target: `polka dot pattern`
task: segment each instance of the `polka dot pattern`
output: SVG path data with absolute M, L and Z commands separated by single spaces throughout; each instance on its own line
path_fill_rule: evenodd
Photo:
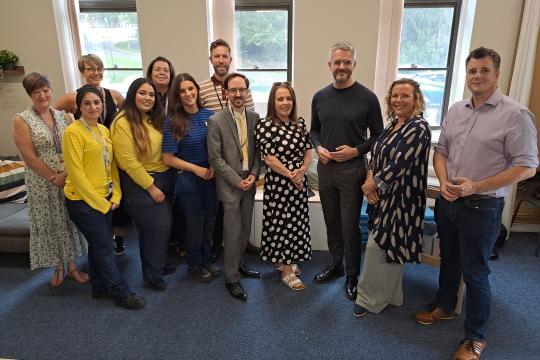
M 307 177 L 304 175 L 304 187 L 301 191 L 296 188 L 291 180 L 266 167 L 263 201 L 263 223 L 261 237 L 261 259 L 274 263 L 292 264 L 311 259 L 311 244 L 308 201 L 307 194 Z M 256 139 L 263 158 L 269 155 L 274 156 L 291 171 L 299 168 L 303 165 L 304 151 L 312 148 L 304 120 L 300 119 L 297 127 L 294 123 L 278 125 L 269 118 L 259 121 L 256 130 Z

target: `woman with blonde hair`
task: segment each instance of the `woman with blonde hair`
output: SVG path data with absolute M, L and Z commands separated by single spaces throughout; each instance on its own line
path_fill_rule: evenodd
M 390 122 L 371 148 L 371 159 L 367 177 L 362 189 L 368 200 L 369 232 L 363 267 L 358 286 L 358 293 L 353 312 L 354 317 L 362 317 L 369 312 L 378 313 L 389 305 L 401 306 L 403 302 L 403 294 L 402 285 L 404 264 L 408 262 L 419 263 L 422 250 L 423 224 L 426 201 L 428 163 L 431 140 L 431 135 L 428 123 L 423 117 L 424 99 L 418 83 L 410 79 L 399 79 L 392 83 L 386 97 L 387 115 Z

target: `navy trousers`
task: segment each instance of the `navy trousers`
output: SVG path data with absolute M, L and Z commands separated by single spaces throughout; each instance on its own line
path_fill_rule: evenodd
M 65 199 L 66 206 L 71 219 L 82 233 L 85 237 L 88 243 L 88 254 L 89 274 L 93 292 L 100 293 L 110 293 L 115 297 L 123 299 L 131 292 L 122 274 L 117 266 L 116 257 L 113 251 L 112 240 L 112 211 L 104 214 L 92 208 L 83 201 L 76 201 Z
M 484 340 L 490 314 L 491 300 L 491 290 L 488 277 L 490 270 L 488 263 L 492 248 L 499 233 L 504 202 L 504 198 L 493 198 L 481 199 L 473 198 L 460 198 L 453 202 L 449 202 L 443 198 L 438 199 L 436 205 L 436 220 L 440 243 L 441 267 L 439 277 L 439 290 L 437 294 L 437 305 L 450 314 L 456 305 L 458 288 L 462 275 L 466 286 L 466 302 L 464 327 L 466 340 Z
M 158 187 L 166 196 L 166 200 L 161 203 L 156 203 L 145 189 L 141 187 L 131 179 L 127 173 L 120 171 L 120 177 L 123 196 L 123 203 L 127 212 L 134 220 L 136 225 L 139 230 L 139 245 L 143 276 L 145 280 L 152 282 L 162 279 L 164 269 L 167 258 L 167 252 L 171 229 L 172 221 L 171 205 L 172 193 L 172 188 L 174 180 L 174 172 L 169 170 L 161 173 L 152 173 L 151 175 L 154 179 L 154 185 Z

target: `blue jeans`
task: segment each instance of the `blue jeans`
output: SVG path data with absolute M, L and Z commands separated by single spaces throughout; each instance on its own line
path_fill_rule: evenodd
M 457 292 L 462 275 L 466 286 L 466 302 L 464 327 L 466 340 L 484 340 L 490 314 L 491 300 L 491 290 L 488 276 L 490 272 L 488 263 L 492 248 L 500 231 L 501 219 L 504 203 L 504 198 L 494 198 L 480 199 L 460 198 L 453 202 L 441 198 L 437 200 L 435 212 L 437 226 L 440 239 L 441 263 L 439 278 L 439 290 L 437 294 L 437 303 L 444 311 L 451 313 L 457 302 Z
M 213 231 L 216 218 L 218 203 L 216 189 L 214 180 L 207 181 L 190 172 L 185 171 L 178 173 L 176 180 L 175 191 L 176 196 L 175 201 L 176 205 L 180 207 L 185 219 L 184 236 L 185 246 L 187 255 L 186 260 L 188 266 L 198 266 L 210 263 Z
M 88 254 L 89 274 L 93 292 L 100 293 L 110 293 L 117 298 L 124 299 L 131 291 L 117 266 L 116 257 L 113 251 L 112 240 L 112 211 L 104 214 L 92 208 L 83 201 L 74 201 L 66 198 L 65 201 L 68 212 L 71 219 L 85 237 L 88 243 Z

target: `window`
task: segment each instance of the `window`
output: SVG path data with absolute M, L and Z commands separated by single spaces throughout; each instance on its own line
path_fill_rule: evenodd
M 414 79 L 419 83 L 426 102 L 426 109 L 424 116 L 433 128 L 438 128 L 447 110 L 454 57 L 458 19 L 460 10 L 461 0 L 447 1 L 405 0 L 402 25 L 398 75 L 398 78 L 408 77 Z
M 261 115 L 266 113 L 266 105 L 270 89 L 273 83 L 279 81 L 290 81 L 291 77 L 291 30 L 291 6 L 289 1 L 276 1 L 263 3 L 259 1 L 241 1 L 237 0 L 235 13 L 236 61 L 237 70 L 243 73 L 249 78 L 256 109 Z
M 112 3 L 80 0 L 80 13 L 79 24 L 82 52 L 84 54 L 92 53 L 98 55 L 104 63 L 104 77 L 102 83 L 104 87 L 117 90 L 125 95 L 129 86 L 134 79 L 143 76 L 141 53 L 139 41 L 138 21 L 134 1 L 109 2 Z

